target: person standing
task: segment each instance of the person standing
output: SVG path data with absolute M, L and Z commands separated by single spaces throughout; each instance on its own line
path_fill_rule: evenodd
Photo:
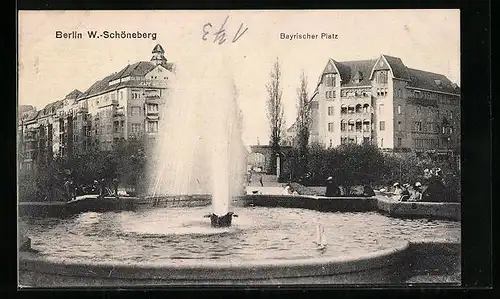
M 327 197 L 331 197 L 340 196 L 340 190 L 338 185 L 334 182 L 333 177 L 332 178 L 331 176 L 327 178 L 327 182 L 325 196 Z
M 112 182 L 113 184 L 114 194 L 117 198 L 118 196 L 118 179 L 116 178 L 114 178 Z

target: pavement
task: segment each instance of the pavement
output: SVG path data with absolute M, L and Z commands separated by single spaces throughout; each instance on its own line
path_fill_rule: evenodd
M 275 195 L 282 194 L 284 186 L 284 184 L 277 181 L 276 175 L 270 175 L 266 174 L 254 173 L 252 175 L 250 183 L 246 186 L 247 194 L 252 194 L 255 190 L 260 194 L 271 195 Z M 262 177 L 263 186 L 261 186 L 260 181 L 260 177 Z

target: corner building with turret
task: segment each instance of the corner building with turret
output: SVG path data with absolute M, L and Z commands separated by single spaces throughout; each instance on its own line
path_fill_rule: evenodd
M 29 169 L 39 162 L 46 162 L 58 155 L 63 158 L 82 152 L 92 147 L 102 150 L 110 150 L 122 140 L 137 139 L 145 136 L 154 138 L 158 132 L 161 112 L 165 104 L 167 95 L 167 83 L 173 72 L 173 64 L 168 62 L 164 55 L 163 47 L 159 44 L 154 47 L 150 61 L 141 61 L 128 65 L 120 70 L 94 83 L 85 91 L 73 90 L 65 98 L 49 104 L 42 109 L 38 111 L 32 107 L 20 107 L 18 119 L 18 137 L 19 167 Z
M 372 143 L 385 151 L 396 152 L 411 152 L 415 153 L 430 152 L 438 154 L 459 154 L 460 142 L 460 88 L 443 75 L 425 71 L 409 68 L 399 58 L 386 55 L 382 55 L 375 60 L 350 61 L 338 62 L 333 59 L 329 59 L 324 69 L 311 99 L 312 120 L 310 142 L 316 142 L 328 147 L 334 147 L 343 144 L 357 143 L 355 144 Z

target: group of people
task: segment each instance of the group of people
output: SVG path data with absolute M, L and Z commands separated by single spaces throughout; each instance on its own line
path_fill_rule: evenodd
M 422 185 L 420 182 L 416 182 L 413 186 L 407 183 L 401 185 L 397 182 L 393 184 L 394 189 L 393 194 L 394 194 L 394 198 L 395 198 L 399 201 L 421 201 L 422 199 Z
M 432 169 L 425 169 L 424 172 L 423 179 L 424 185 L 420 182 L 416 182 L 412 185 L 407 183 L 400 185 L 397 181 L 393 186 L 393 197 L 400 201 L 409 201 L 413 202 L 422 201 L 430 202 L 437 201 L 446 201 L 447 191 L 442 178 L 442 172 L 440 168 L 436 168 Z
M 82 184 L 78 184 L 71 178 L 67 178 L 64 183 L 64 187 L 66 195 L 70 200 L 74 200 L 77 196 L 88 195 L 99 195 L 99 197 L 103 197 L 107 195 L 118 195 L 118 179 L 114 178 L 111 182 L 111 184 L 108 184 L 105 179 L 98 180 L 94 180 L 90 185 Z M 108 186 L 111 185 L 111 188 Z
M 331 176 L 327 178 L 326 190 L 325 195 L 327 197 L 332 197 L 341 196 L 342 192 L 340 186 L 335 183 L 334 179 Z M 370 186 L 366 185 L 363 186 L 363 191 L 362 196 L 368 197 L 375 196 L 375 194 L 374 190 Z

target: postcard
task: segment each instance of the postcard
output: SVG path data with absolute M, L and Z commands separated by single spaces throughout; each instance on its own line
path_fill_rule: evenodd
M 18 286 L 24 288 L 252 285 L 349 285 L 408 286 L 434 284 L 461 286 L 460 51 L 460 10 L 267 10 L 27 11 L 18 11 L 18 114 L 17 118 L 18 216 Z

